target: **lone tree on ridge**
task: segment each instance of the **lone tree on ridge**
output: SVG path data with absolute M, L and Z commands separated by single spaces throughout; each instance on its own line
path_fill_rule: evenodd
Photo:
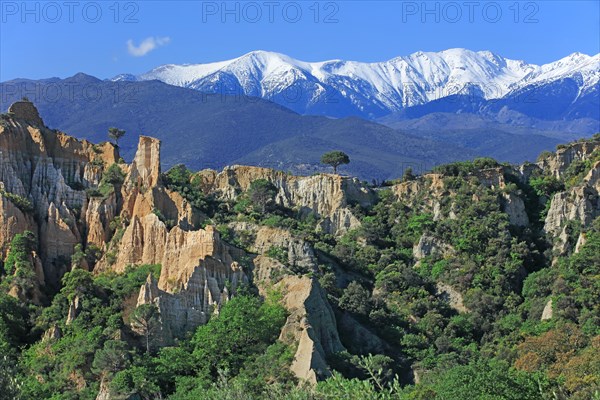
M 348 155 L 341 151 L 337 150 L 335 151 L 331 151 L 324 154 L 321 158 L 321 163 L 329 165 L 333 167 L 335 173 L 337 173 L 337 166 L 344 164 L 349 164 L 350 160 Z
M 115 127 L 110 127 L 108 130 L 108 136 L 115 141 L 115 144 L 118 145 L 118 140 L 124 136 L 126 132 L 124 131 L 126 130 L 119 129 Z

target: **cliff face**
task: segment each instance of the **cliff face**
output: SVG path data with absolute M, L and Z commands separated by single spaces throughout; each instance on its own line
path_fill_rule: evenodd
M 242 192 L 248 189 L 253 181 L 257 179 L 265 179 L 273 183 L 277 188 L 276 202 L 282 206 L 298 210 L 304 215 L 312 213 L 320 219 L 320 226 L 325 232 L 338 235 L 358 226 L 359 222 L 350 210 L 350 206 L 354 204 L 365 206 L 373 204 L 376 198 L 375 193 L 364 185 L 357 179 L 328 174 L 323 174 L 307 177 L 292 176 L 280 171 L 264 168 L 244 166 L 226 167 L 221 173 L 211 170 L 200 171 L 199 175 L 202 179 L 204 192 L 215 193 L 222 199 L 234 199 Z
M 144 136 L 140 136 L 138 147 L 132 164 L 129 166 L 121 192 L 123 198 L 122 217 L 131 219 L 135 217 L 142 218 L 156 210 L 160 211 L 166 220 L 173 220 L 176 225 L 180 225 L 185 229 L 191 229 L 198 226 L 202 216 L 191 207 L 180 194 L 166 189 L 161 183 L 160 152 L 160 140 Z
M 283 293 L 282 303 L 290 313 L 281 331 L 279 341 L 297 346 L 294 360 L 291 366 L 291 371 L 302 381 L 314 383 L 331 375 L 327 357 L 345 349 L 340 340 L 335 315 L 328 300 L 327 295 L 316 279 L 311 277 L 294 275 L 280 262 L 265 255 L 260 255 L 254 259 L 254 280 L 261 292 L 265 292 L 270 287 Z
M 207 322 L 211 315 L 218 312 L 221 306 L 231 298 L 240 284 L 248 284 L 248 279 L 241 267 L 231 256 L 236 250 L 225 245 L 211 229 L 189 232 L 174 228 L 169 234 L 162 266 L 168 267 L 162 270 L 159 282 L 150 276 L 140 291 L 137 305 L 154 303 L 158 308 L 161 318 L 163 336 L 162 340 L 163 344 L 172 343 L 174 338 L 181 338 L 198 326 Z
M 247 276 L 237 261 L 241 258 L 241 251 L 221 241 L 213 226 L 198 229 L 200 222 L 204 217 L 179 194 L 166 189 L 161 183 L 160 158 L 160 141 L 142 135 L 132 164 L 126 167 L 126 175 L 120 192 L 121 206 L 118 213 L 121 225 L 118 229 L 121 233 L 113 238 L 106 252 L 96 266 L 96 271 L 125 271 L 126 267 L 144 264 L 162 264 L 162 269 L 159 281 L 151 276 L 141 289 L 138 298 L 138 305 L 152 303 L 157 304 L 162 325 L 162 344 L 169 344 L 207 321 L 235 292 L 238 286 L 249 281 Z M 167 226 L 166 221 L 171 221 L 173 227 Z M 104 207 L 109 210 L 111 215 L 112 207 Z
M 499 209 L 504 212 L 509 223 L 540 236 L 544 244 L 540 249 L 549 265 L 555 266 L 560 258 L 579 251 L 586 242 L 586 230 L 590 229 L 594 220 L 600 216 L 600 142 L 597 138 L 561 146 L 556 153 L 543 156 L 537 164 L 526 164 L 519 167 L 504 166 L 468 172 L 468 167 L 463 165 L 459 175 L 427 174 L 415 180 L 398 184 L 391 188 L 394 197 L 409 208 L 418 212 L 431 214 L 434 221 L 454 220 L 458 218 L 455 198 L 466 185 L 474 195 L 462 203 L 463 210 L 471 202 L 479 202 L 482 191 L 474 189 L 483 187 L 493 189 L 486 194 L 486 202 L 495 202 Z M 441 260 L 454 258 L 456 251 L 450 244 L 430 232 L 425 232 L 413 246 L 413 257 L 416 262 L 414 267 L 419 267 L 423 260 Z M 468 312 L 461 299 L 464 294 L 442 282 L 437 282 L 438 296 L 459 312 Z M 551 319 L 553 303 L 549 301 L 543 312 L 543 319 Z M 526 271 L 521 270 L 517 273 L 522 276 Z M 553 193 L 563 185 L 563 190 Z M 544 216 L 540 223 L 539 216 Z
M 44 126 L 32 103 L 20 102 L 24 103 L 10 109 L 15 115 L 11 118 L 2 120 L 0 127 L 0 179 L 3 196 L 2 203 L 0 249 L 4 256 L 12 236 L 25 230 L 34 231 L 40 243 L 40 255 L 47 283 L 56 288 L 61 276 L 67 269 L 75 244 L 86 242 L 86 232 L 100 232 L 106 230 L 99 220 L 85 218 L 81 211 L 88 208 L 89 201 L 84 190 L 98 184 L 105 167 L 115 163 L 119 158 L 117 149 L 110 144 L 95 146 L 86 141 L 79 141 L 63 133 L 50 130 Z
M 575 243 L 580 243 L 586 239 L 582 236 L 573 238 L 571 234 L 573 227 L 568 224 L 574 222 L 578 224 L 580 228 L 584 228 L 589 227 L 594 219 L 600 215 L 600 161 L 596 161 L 584 177 L 581 182 L 572 187 L 567 190 L 557 193 L 553 196 L 548 213 L 545 219 L 544 229 L 553 242 L 553 248 L 556 256 L 566 255 L 573 249 L 576 251 L 579 246 Z
M 566 190 L 556 193 L 552 198 L 548 212 L 544 222 L 544 229 L 553 245 L 553 252 L 555 257 L 567 255 L 572 251 L 576 252 L 586 239 L 583 233 L 573 238 L 574 224 L 583 229 L 589 227 L 592 221 L 600 215 L 600 163 L 599 159 L 600 141 L 595 140 L 572 143 L 561 147 L 555 153 L 546 155 L 538 161 L 537 166 L 558 179 L 567 179 L 568 186 Z M 572 177 L 573 173 L 584 173 L 583 179 L 578 180 Z
M 16 234 L 21 233 L 27 230 L 33 230 L 35 225 L 32 215 L 29 213 L 25 213 L 19 209 L 16 205 L 7 198 L 3 196 L 0 196 L 0 258 L 4 259 L 7 255 L 10 243 L 12 239 Z M 0 191 L 3 190 L 2 182 L 0 182 Z
M 537 165 L 542 169 L 550 172 L 557 178 L 563 178 L 569 167 L 574 161 L 585 161 L 590 159 L 593 155 L 594 151 L 598 149 L 599 141 L 586 141 L 584 142 L 578 142 L 563 146 L 554 153 L 549 154 L 538 161 Z
M 441 203 L 445 200 L 452 199 L 457 190 L 445 182 L 443 174 L 431 173 L 425 175 L 420 179 L 394 185 L 391 189 L 398 200 L 411 204 L 419 202 L 425 204 L 424 212 L 431 212 L 435 221 L 445 218 L 454 219 L 453 206 L 448 207 L 444 210 Z M 480 185 L 492 189 L 506 189 L 507 185 L 505 174 L 509 173 L 523 180 L 527 179 L 521 170 L 504 167 L 498 167 L 481 170 L 471 176 L 462 179 L 469 180 L 475 185 Z M 526 210 L 523 194 L 519 192 L 508 191 L 500 194 L 498 198 L 498 203 L 512 225 L 521 226 L 526 226 L 530 223 Z
M 122 234 L 119 240 L 113 240 L 108 251 L 98 263 L 96 271 L 112 270 L 122 273 L 128 265 L 153 264 L 162 264 L 167 242 L 168 228 L 164 221 L 170 221 L 182 230 L 191 230 L 197 228 L 203 218 L 200 212 L 193 208 L 180 194 L 168 190 L 162 185 L 160 171 L 160 140 L 141 135 L 137 151 L 132 164 L 123 168 L 126 173 L 121 189 L 118 195 L 120 201 L 116 201 L 111 197 L 102 202 L 92 204 L 100 213 L 91 212 L 89 218 L 105 220 L 118 216 Z M 88 239 L 100 237 L 107 237 L 106 231 L 101 231 L 88 233 Z

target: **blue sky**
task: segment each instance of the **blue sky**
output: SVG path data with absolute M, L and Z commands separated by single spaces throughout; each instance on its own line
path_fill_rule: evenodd
M 81 71 L 105 79 L 124 72 L 140 73 L 162 64 L 175 63 L 199 63 L 231 59 L 256 49 L 281 52 L 302 60 L 313 61 L 332 59 L 345 59 L 363 61 L 381 61 L 420 50 L 436 51 L 460 46 L 474 50 L 490 50 L 503 56 L 540 64 L 556 60 L 574 52 L 593 54 L 600 52 L 600 6 L 598 1 L 351 1 L 254 1 L 249 2 L 189 1 L 162 2 L 158 1 L 79 1 L 27 2 L 1 0 L 0 8 L 0 81 L 23 77 L 29 78 L 66 77 Z

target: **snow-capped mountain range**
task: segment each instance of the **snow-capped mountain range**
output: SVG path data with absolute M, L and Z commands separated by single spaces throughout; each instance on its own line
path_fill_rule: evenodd
M 540 66 L 502 57 L 488 51 L 473 51 L 465 49 L 451 49 L 439 52 L 421 52 L 376 63 L 335 60 L 320 62 L 305 62 L 275 52 L 255 51 L 232 60 L 205 64 L 163 65 L 141 75 L 121 74 L 112 81 L 133 81 L 158 80 L 173 85 L 215 94 L 253 96 L 271 100 L 302 114 L 318 114 L 340 117 L 352 115 L 373 119 L 403 110 L 409 107 L 419 106 L 454 95 L 474 96 L 483 100 L 507 99 L 526 92 L 530 98 L 533 89 L 546 102 L 552 95 L 561 97 L 561 101 L 571 105 L 583 98 L 587 108 L 584 116 L 588 116 L 591 98 L 593 107 L 598 98 L 600 75 L 600 54 L 592 56 L 576 53 L 554 62 Z M 569 86 L 569 99 L 564 99 L 563 83 Z M 544 92 L 545 87 L 551 88 L 549 93 Z M 555 119 L 563 118 L 558 114 Z

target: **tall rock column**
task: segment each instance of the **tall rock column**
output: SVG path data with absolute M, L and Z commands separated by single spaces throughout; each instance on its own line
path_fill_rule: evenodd
M 135 157 L 131 165 L 127 182 L 136 186 L 144 188 L 151 188 L 159 184 L 161 171 L 160 164 L 160 147 L 161 143 L 158 139 L 146 136 L 139 136 L 138 148 Z

